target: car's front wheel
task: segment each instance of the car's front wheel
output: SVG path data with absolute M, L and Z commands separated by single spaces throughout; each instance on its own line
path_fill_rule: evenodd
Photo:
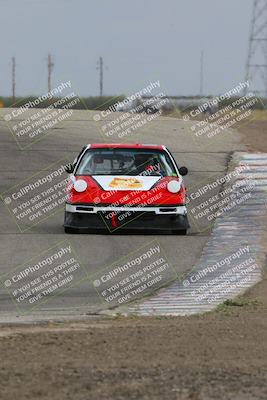
M 187 229 L 178 229 L 180 230 L 175 229 L 173 231 L 172 229 L 172 234 L 181 235 L 187 235 Z
M 75 234 L 79 233 L 79 230 L 74 228 L 64 227 L 64 229 L 65 233 L 70 234 Z

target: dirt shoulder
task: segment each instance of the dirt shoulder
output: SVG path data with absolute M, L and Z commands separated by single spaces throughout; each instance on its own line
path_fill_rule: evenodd
M 267 399 L 267 302 L 266 298 L 267 278 L 237 302 L 226 306 L 219 311 L 200 316 L 172 318 L 141 318 L 106 320 L 85 323 L 49 324 L 45 326 L 1 327 L 0 342 L 1 365 L 0 370 L 0 398 L 7 400 L 16 398 L 25 399 L 136 399 Z
M 262 115 L 257 118 L 258 119 L 253 120 L 249 123 L 239 126 L 238 130 L 242 133 L 243 139 L 243 143 L 247 146 L 249 151 L 267 152 L 267 115 L 265 115 L 265 112 L 262 112 Z
M 41 326 L 0 326 L 0 398 L 4 400 L 18 399 L 89 400 L 151 399 L 170 400 L 174 399 L 189 400 L 215 399 L 255 400 L 267 398 L 267 278 L 253 288 L 238 300 L 221 307 L 219 311 L 192 317 L 164 318 L 122 318 L 72 323 L 53 323 Z M 250 124 L 240 128 L 249 149 L 253 151 L 267 151 L 267 121 L 255 121 Z

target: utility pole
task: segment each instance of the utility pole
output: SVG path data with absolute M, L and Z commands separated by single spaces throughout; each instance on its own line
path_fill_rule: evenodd
M 51 90 L 51 78 L 52 72 L 54 65 L 53 61 L 52 60 L 51 54 L 49 52 L 48 57 L 48 61 L 47 65 L 48 69 L 48 92 L 52 91 Z
M 103 59 L 100 55 L 99 61 L 97 63 L 97 70 L 101 71 L 100 72 L 99 77 L 99 87 L 100 97 L 104 96 L 103 95 L 103 68 L 104 62 L 103 64 Z
M 249 81 L 250 87 L 245 89 L 245 95 L 250 91 L 267 98 L 267 0 L 254 0 L 251 23 L 248 54 L 246 66 L 245 81 Z
M 12 93 L 13 103 L 15 103 L 16 99 L 16 64 L 15 57 L 12 57 Z
M 203 94 L 204 78 L 204 52 L 202 49 L 201 53 L 200 62 L 200 95 L 202 98 Z

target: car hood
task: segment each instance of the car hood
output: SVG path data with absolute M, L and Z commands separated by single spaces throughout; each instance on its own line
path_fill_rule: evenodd
M 106 191 L 111 191 L 115 190 L 124 191 L 130 191 L 128 190 L 135 191 L 133 190 L 140 191 L 148 191 L 163 177 L 159 176 L 135 176 L 109 175 L 111 176 L 103 175 L 93 175 L 92 178 Z

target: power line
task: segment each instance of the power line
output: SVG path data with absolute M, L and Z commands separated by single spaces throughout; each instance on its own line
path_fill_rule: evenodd
M 245 81 L 249 81 L 250 87 L 245 89 L 245 93 L 252 91 L 256 94 L 261 95 L 267 98 L 267 0 L 254 0 L 251 23 L 248 53 L 246 68 Z
M 99 89 L 100 97 L 104 96 L 103 95 L 103 68 L 104 66 L 103 59 L 100 55 L 100 57 L 97 63 L 97 70 L 101 71 L 99 73 Z
M 54 63 L 53 63 L 51 54 L 49 52 L 48 56 L 48 60 L 47 58 L 48 64 L 47 62 L 48 72 L 48 92 L 52 91 L 51 90 L 51 80 L 52 72 L 54 65 Z
M 203 96 L 204 79 L 204 52 L 202 49 L 200 59 L 200 96 Z
M 16 99 L 16 62 L 15 57 L 12 57 L 12 95 L 13 103 L 15 103 Z

